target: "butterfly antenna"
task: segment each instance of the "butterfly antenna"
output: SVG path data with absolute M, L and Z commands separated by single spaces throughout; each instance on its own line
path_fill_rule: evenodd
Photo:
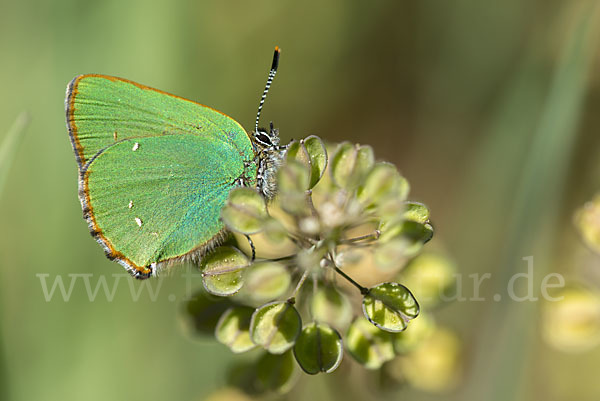
M 280 52 L 280 48 L 276 45 L 274 52 L 272 64 L 268 77 L 266 85 L 259 104 L 256 120 L 255 128 L 255 132 L 258 132 L 259 121 L 262 108 L 264 104 L 266 97 L 271 85 L 274 78 L 276 74 L 279 62 Z

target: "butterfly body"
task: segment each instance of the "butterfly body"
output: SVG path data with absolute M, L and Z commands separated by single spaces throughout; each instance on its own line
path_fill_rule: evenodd
M 186 259 L 197 260 L 224 238 L 226 231 L 220 219 L 220 212 L 231 190 L 238 186 L 254 187 L 267 198 L 274 195 L 274 173 L 283 156 L 275 128 L 270 131 L 258 130 L 250 136 L 235 120 L 209 107 L 124 79 L 101 75 L 92 74 L 75 77 L 67 87 L 66 105 L 67 125 L 79 168 L 79 195 L 84 215 L 92 234 L 103 247 L 108 257 L 118 262 L 137 278 L 147 278 L 169 263 Z

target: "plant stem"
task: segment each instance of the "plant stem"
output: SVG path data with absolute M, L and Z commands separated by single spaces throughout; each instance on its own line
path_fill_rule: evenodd
M 306 194 L 307 196 L 307 202 L 311 210 L 311 214 L 314 215 L 312 216 L 318 219 L 320 218 L 319 214 L 314 205 L 314 203 L 312 199 L 312 190 L 307 190 Z
M 375 232 L 361 236 L 353 238 L 340 240 L 341 245 L 342 244 L 351 244 L 364 240 L 370 240 L 369 242 L 373 241 L 378 240 L 381 234 L 380 230 L 375 230 Z
M 337 266 L 334 261 L 333 256 L 330 252 L 329 254 L 329 260 L 334 268 L 335 271 L 352 284 L 356 287 L 358 288 L 362 295 L 364 295 L 368 294 L 369 290 L 368 288 L 362 286 L 340 269 Z
M 289 303 L 294 303 L 297 295 L 300 289 L 304 283 L 309 273 L 309 269 L 305 270 L 298 283 L 292 295 L 288 300 Z
M 264 259 L 271 262 L 280 261 L 286 261 L 294 259 L 297 256 L 295 255 L 290 255 L 286 256 L 277 258 L 269 259 Z

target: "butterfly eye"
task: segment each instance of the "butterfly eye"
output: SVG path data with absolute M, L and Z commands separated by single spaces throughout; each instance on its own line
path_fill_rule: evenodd
M 259 142 L 261 145 L 268 146 L 272 146 L 273 144 L 271 138 L 266 132 L 262 131 L 259 131 L 254 134 L 254 137 L 258 143 Z

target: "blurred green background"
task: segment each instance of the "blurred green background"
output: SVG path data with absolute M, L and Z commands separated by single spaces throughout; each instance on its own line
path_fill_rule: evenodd
M 584 282 L 593 287 L 600 283 L 599 260 L 581 244 L 571 222 L 573 213 L 600 188 L 599 8 L 596 1 L 523 0 L 317 1 L 74 1 L 5 1 L 0 3 L 0 88 L 0 144 L 21 111 L 27 111 L 30 118 L 0 194 L 0 400 L 200 400 L 223 385 L 226 365 L 236 357 L 214 341 L 191 341 L 182 329 L 179 300 L 189 289 L 180 272 L 164 278 L 155 301 L 144 287 L 137 302 L 131 294 L 143 285 L 122 276 L 111 302 L 101 291 L 93 302 L 88 298 L 82 275 L 88 274 L 93 289 L 101 273 L 109 278 L 124 271 L 104 257 L 101 248 L 90 238 L 77 197 L 76 164 L 65 127 L 63 102 L 66 84 L 77 74 L 95 72 L 123 77 L 213 106 L 251 129 L 275 44 L 283 48 L 280 69 L 263 113 L 264 121 L 274 120 L 284 141 L 316 134 L 329 141 L 348 140 L 372 145 L 378 158 L 394 162 L 412 184 L 411 198 L 429 205 L 437 232 L 429 247 L 442 249 L 456 261 L 467 298 L 473 295 L 471 274 L 493 274 L 481 286 L 482 301 L 453 302 L 437 312 L 438 320 L 456 332 L 462 344 L 458 384 L 438 394 L 409 387 L 385 394 L 382 399 L 443 400 L 597 400 L 600 395 L 600 348 L 574 354 L 557 350 L 544 343 L 540 325 L 542 302 L 493 301 L 493 294 L 505 293 L 510 276 L 527 270 L 523 257 L 534 256 L 534 281 L 537 295 L 544 275 L 554 272 L 564 274 L 568 282 Z M 336 399 L 337 392 L 326 386 L 327 377 L 305 379 L 290 399 Z M 45 279 L 49 288 L 59 274 L 67 288 L 77 276 L 68 302 L 56 293 L 48 303 L 41 286 Z M 358 400 L 370 397 L 367 390 L 355 393 Z

